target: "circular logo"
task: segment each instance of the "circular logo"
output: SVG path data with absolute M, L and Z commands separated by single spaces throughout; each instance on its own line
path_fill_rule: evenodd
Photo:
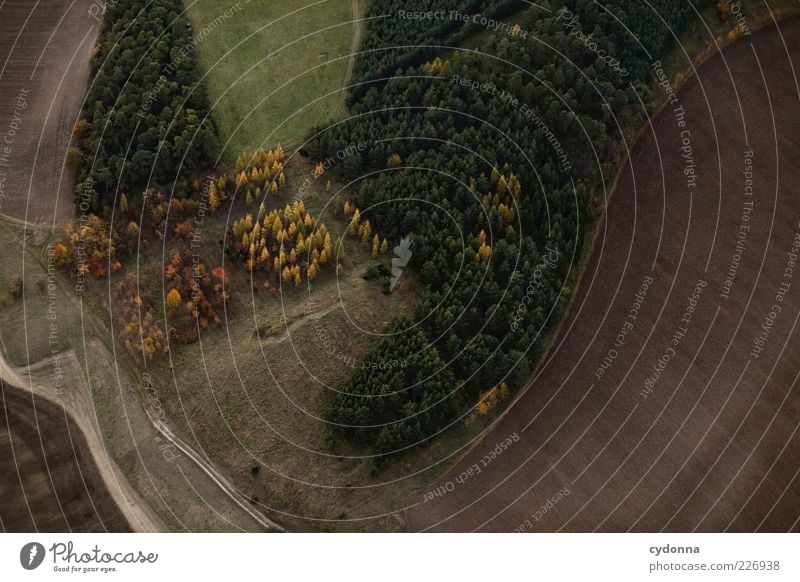
M 33 570 L 40 566 L 45 557 L 45 549 L 43 545 L 37 542 L 29 542 L 23 546 L 20 552 L 20 562 L 23 568 L 27 570 Z

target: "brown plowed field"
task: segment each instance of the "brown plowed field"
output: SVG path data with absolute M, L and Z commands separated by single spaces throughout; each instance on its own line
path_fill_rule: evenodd
M 800 267 L 789 254 L 800 230 L 800 95 L 794 69 L 800 67 L 800 20 L 794 19 L 737 42 L 705 64 L 679 93 L 679 103 L 665 109 L 638 142 L 613 197 L 568 318 L 539 373 L 492 431 L 434 486 L 442 493 L 404 512 L 409 530 L 464 531 L 800 531 L 800 388 L 797 381 L 800 370 Z M 652 278 L 635 319 L 629 313 L 647 278 Z M 746 159 L 752 150 L 752 196 L 746 196 Z M 489 452 L 514 432 L 520 438 L 492 458 Z M 692 160 L 697 174 L 697 186 L 690 189 L 684 169 Z M 679 105 L 684 109 L 686 126 L 681 128 L 673 110 Z M 458 478 L 476 464 L 479 470 Z M 596 373 L 607 357 L 604 374 Z M 699 299 L 690 300 L 699 285 Z
M 88 15 L 93 0 L 8 0 L 0 3 L 0 213 L 31 222 L 61 224 L 72 217 L 74 209 L 73 199 L 74 177 L 64 164 L 72 129 L 81 110 L 89 74 L 89 60 L 96 41 L 99 27 L 97 20 Z
M 15 532 L 43 531 L 50 532 L 84 531 L 88 532 L 117 531 L 130 531 L 130 527 L 109 493 L 93 460 L 82 432 L 61 407 L 37 397 L 33 400 L 30 394 L 4 383 L 0 405 L 0 525 L 0 531 Z

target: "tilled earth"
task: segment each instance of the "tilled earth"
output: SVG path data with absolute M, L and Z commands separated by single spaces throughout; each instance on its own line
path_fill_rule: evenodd
M 0 530 L 10 532 L 44 531 L 49 532 L 76 532 L 130 531 L 130 527 L 109 493 L 93 460 L 82 432 L 61 407 L 7 384 L 3 384 L 0 407 Z
M 86 91 L 89 74 L 89 62 L 99 30 L 99 3 L 92 0 L 41 0 L 37 2 L 22 0 L 11 0 L 0 3 L 0 214 L 31 222 L 61 225 L 74 215 L 73 191 L 74 178 L 65 161 L 74 125 L 78 119 Z
M 490 433 L 404 514 L 411 531 L 800 531 L 800 387 L 796 386 L 800 367 L 800 264 L 794 264 L 800 245 L 800 93 L 794 63 L 800 63 L 800 20 L 794 19 L 741 40 L 707 62 L 658 116 L 633 149 L 629 163 L 612 198 L 568 318 L 540 371 Z

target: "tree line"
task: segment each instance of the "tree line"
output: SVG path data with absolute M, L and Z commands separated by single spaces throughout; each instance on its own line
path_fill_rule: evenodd
M 198 171 L 213 168 L 219 148 L 217 132 L 208 114 L 208 99 L 200 78 L 191 26 L 184 15 L 183 3 L 179 0 L 129 0 L 107 3 L 98 45 L 91 61 L 92 80 L 80 120 L 73 131 L 79 153 L 79 168 L 76 195 L 97 213 L 111 208 L 119 192 L 137 195 L 150 185 L 159 185 L 187 192 L 191 176 Z
M 490 30 L 469 38 L 454 50 L 368 53 L 359 57 L 362 78 L 373 80 L 351 96 L 351 119 L 314 129 L 308 150 L 315 159 L 325 159 L 350 143 L 370 142 L 335 170 L 348 181 L 367 174 L 353 200 L 376 233 L 393 241 L 410 235 L 413 253 L 409 265 L 425 288 L 414 319 L 394 322 L 399 333 L 383 340 L 366 358 L 370 361 L 406 359 L 414 363 L 400 371 L 358 372 L 334 399 L 329 419 L 344 437 L 377 453 L 384 463 L 390 454 L 425 442 L 448 428 L 468 423 L 525 382 L 540 354 L 543 335 L 558 321 L 571 293 L 565 281 L 580 251 L 587 214 L 611 178 L 623 150 L 623 131 L 637 128 L 645 119 L 639 100 L 650 102 L 648 68 L 651 60 L 663 56 L 694 13 L 684 0 L 654 2 L 660 17 L 636 1 L 550 1 L 511 12 L 506 19 L 528 33 L 524 38 Z M 364 46 L 411 45 L 433 37 L 455 39 L 459 30 L 424 25 L 387 17 L 369 24 Z M 625 76 L 597 54 L 600 48 L 632 72 Z M 579 18 L 571 27 L 564 26 L 565 9 Z M 391 78 L 382 81 L 379 76 L 391 70 Z

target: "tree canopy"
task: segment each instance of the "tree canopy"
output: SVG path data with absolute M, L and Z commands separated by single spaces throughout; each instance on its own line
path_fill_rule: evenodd
M 539 356 L 543 335 L 561 316 L 572 291 L 564 284 L 582 249 L 582 235 L 593 200 L 610 180 L 623 151 L 623 131 L 637 128 L 646 118 L 640 103 L 649 104 L 649 65 L 673 46 L 674 38 L 693 15 L 692 4 L 677 0 L 652 3 L 658 14 L 636 1 L 545 2 L 543 8 L 520 2 L 452 2 L 454 9 L 500 18 L 507 26 L 481 27 L 473 19 L 424 22 L 392 17 L 370 21 L 357 70 L 365 84 L 351 94 L 351 115 L 347 120 L 314 129 L 307 149 L 315 159 L 324 159 L 354 143 L 369 142 L 336 169 L 343 178 L 360 183 L 354 202 L 375 233 L 392 241 L 412 238 L 410 266 L 425 287 L 414 321 L 395 321 L 395 330 L 366 356 L 367 361 L 405 360 L 408 368 L 359 371 L 335 400 L 329 418 L 343 436 L 384 456 L 425 442 L 443 430 L 474 418 L 474 410 L 488 410 L 487 397 L 521 387 Z M 403 10 L 437 10 L 430 1 L 372 3 L 371 12 L 385 14 Z M 453 48 L 412 47 L 428 44 L 460 44 Z

